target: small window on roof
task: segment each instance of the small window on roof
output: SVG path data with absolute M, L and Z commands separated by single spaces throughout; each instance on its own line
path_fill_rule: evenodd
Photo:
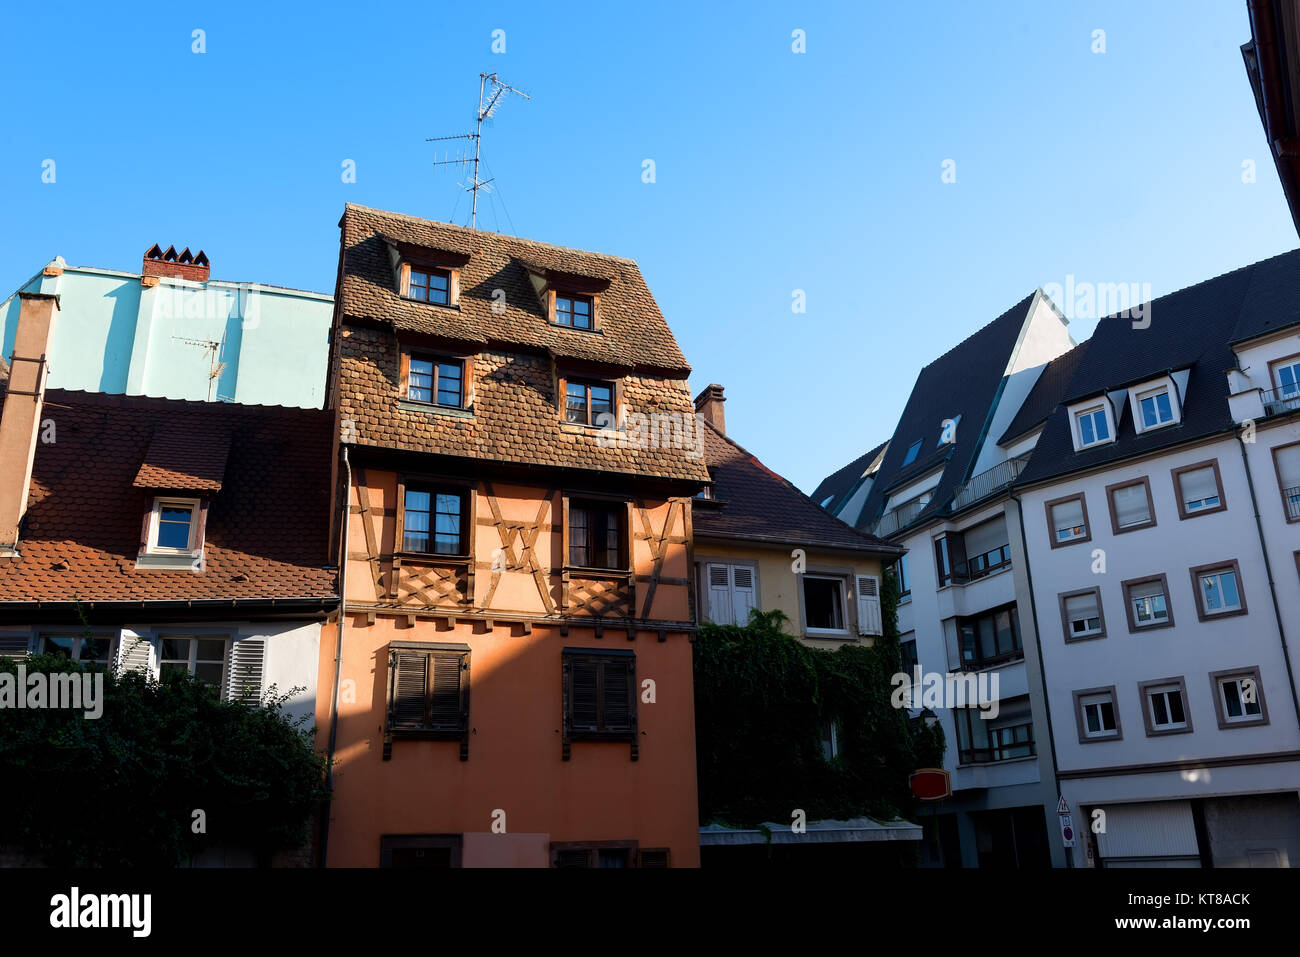
M 901 466 L 906 466 L 915 461 L 921 447 L 923 440 L 918 439 L 909 447 Z
M 432 269 L 421 267 L 411 267 L 408 286 L 408 298 L 447 306 L 450 302 L 450 274 L 447 270 Z
M 592 329 L 593 299 L 588 296 L 557 294 L 555 304 L 555 323 L 583 329 Z

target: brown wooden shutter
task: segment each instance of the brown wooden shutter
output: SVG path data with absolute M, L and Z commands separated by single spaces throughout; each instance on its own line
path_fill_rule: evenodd
M 601 731 L 631 731 L 634 726 L 634 709 L 635 659 L 631 657 L 621 658 L 601 662 L 602 671 L 601 693 L 602 713 Z
M 442 654 L 433 656 L 433 687 L 431 707 L 431 727 L 435 729 L 450 730 L 457 730 L 462 727 L 464 716 L 462 704 L 462 673 L 464 659 L 459 655 Z
M 400 354 L 399 369 L 399 396 L 405 399 L 408 395 L 409 368 L 410 362 L 410 353 L 403 350 Z
M 394 671 L 390 709 L 390 726 L 395 729 L 411 730 L 427 727 L 429 656 L 424 653 L 413 652 L 409 653 L 397 652 L 392 654 Z
M 638 853 L 638 866 L 642 868 L 670 868 L 670 851 L 666 848 L 658 848 L 654 849 L 640 849 Z
M 570 693 L 571 725 L 574 731 L 595 731 L 600 729 L 598 687 L 599 673 L 598 662 L 589 658 L 576 658 L 570 662 L 569 676 L 570 680 Z

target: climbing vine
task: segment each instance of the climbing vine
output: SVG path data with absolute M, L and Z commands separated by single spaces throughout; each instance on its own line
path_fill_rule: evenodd
M 702 625 L 694 645 L 698 779 L 701 822 L 751 828 L 767 821 L 789 821 L 793 809 L 804 809 L 809 820 L 867 815 L 884 821 L 910 815 L 915 809 L 907 778 L 915 768 L 939 765 L 944 749 L 942 730 L 914 726 L 905 710 L 891 706 L 891 677 L 901 669 L 897 617 L 898 587 L 891 572 L 882 581 L 883 634 L 870 647 L 849 644 L 833 652 L 808 647 L 785 632 L 786 617 L 781 611 L 754 611 L 747 626 Z M 828 761 L 821 742 L 827 722 L 835 722 L 838 753 Z

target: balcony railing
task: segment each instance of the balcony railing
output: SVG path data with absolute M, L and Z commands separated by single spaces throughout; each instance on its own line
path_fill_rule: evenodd
M 1300 520 L 1300 487 L 1294 487 L 1283 489 L 1282 493 L 1286 507 L 1288 517 L 1291 521 Z
M 1292 386 L 1280 389 L 1261 391 L 1265 417 L 1277 416 L 1288 412 L 1300 410 L 1300 387 Z
M 967 747 L 959 748 L 959 763 L 966 764 L 993 763 L 1036 755 L 1032 722 L 1025 723 L 993 729 L 989 731 L 989 743 L 987 747 Z
M 1021 473 L 1029 460 L 1029 455 L 1024 455 L 1011 458 L 991 468 L 972 477 L 967 483 L 957 490 L 953 500 L 953 510 L 959 510 L 1009 486 Z
M 880 537 L 886 537 L 913 521 L 929 503 L 918 500 L 912 500 L 886 513 L 869 529 L 870 533 Z

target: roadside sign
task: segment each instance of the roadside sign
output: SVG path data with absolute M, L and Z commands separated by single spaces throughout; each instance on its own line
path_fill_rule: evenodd
M 1063 846 L 1067 848 L 1071 848 L 1075 846 L 1074 832 L 1071 815 L 1067 814 L 1062 814 L 1059 819 L 1060 821 Z
M 1071 812 L 1069 807 L 1063 796 L 1059 796 L 1057 810 L 1058 815 L 1070 815 Z

